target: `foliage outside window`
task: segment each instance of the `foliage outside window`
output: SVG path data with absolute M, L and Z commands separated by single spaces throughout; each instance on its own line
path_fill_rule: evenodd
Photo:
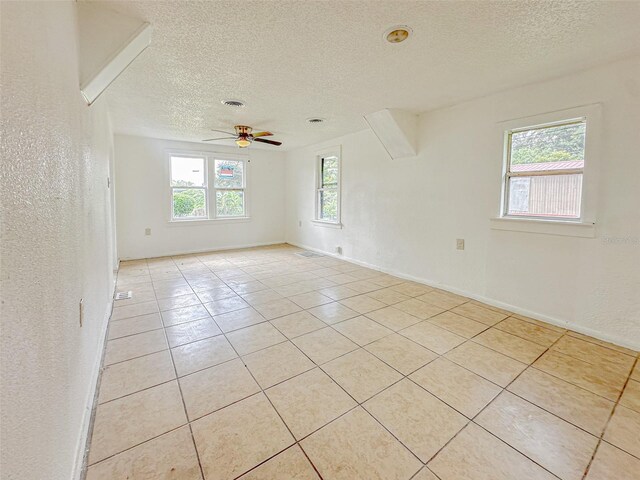
M 339 165 L 340 159 L 337 153 L 334 152 L 330 154 L 318 156 L 317 208 L 317 220 L 332 223 L 339 223 L 339 186 L 340 178 Z
M 193 220 L 223 218 L 246 217 L 246 172 L 244 160 L 228 159 L 215 159 L 205 156 L 171 155 L 170 160 L 171 179 L 170 179 L 172 210 L 171 220 Z
M 504 216 L 578 220 L 581 216 L 582 189 L 585 153 L 586 119 L 579 119 L 546 125 L 507 131 L 507 165 L 505 179 L 505 201 Z

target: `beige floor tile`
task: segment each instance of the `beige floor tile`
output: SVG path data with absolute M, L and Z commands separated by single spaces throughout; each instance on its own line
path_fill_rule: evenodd
M 156 295 L 157 299 L 162 299 L 194 293 L 193 289 L 186 283 L 177 285 L 165 285 L 164 283 L 156 282 L 156 279 L 160 277 L 152 274 L 152 278 L 154 281 L 154 288 Z
M 404 379 L 378 394 L 362 405 L 367 410 L 423 462 L 427 462 L 433 456 L 456 434 L 466 425 L 468 419 L 408 379 Z
M 366 294 L 367 293 L 376 291 L 381 289 L 381 287 L 369 280 L 363 280 L 365 279 L 346 284 L 344 285 L 362 294 Z
M 290 379 L 271 388 L 265 392 L 296 438 L 301 439 L 335 419 L 357 405 L 355 401 L 340 388 L 328 375 L 317 368 Z
M 463 343 L 466 339 L 449 331 L 436 326 L 428 322 L 424 321 L 397 332 L 402 335 L 439 354 L 443 354 Z
M 421 468 L 422 464 L 401 444 L 369 415 L 362 408 L 358 407 L 300 442 L 302 447 L 325 480 L 353 480 L 357 479 L 378 480 L 405 480 L 409 478 Z
M 293 338 L 325 327 L 328 325 L 305 310 L 277 318 L 271 321 L 271 324 L 275 326 L 279 331 L 289 338 Z
M 288 339 L 283 335 L 272 325 L 268 322 L 262 323 L 234 331 L 227 334 L 227 338 L 239 355 L 245 355 L 285 341 Z
M 151 331 L 112 340 L 108 341 L 105 352 L 104 363 L 105 366 L 163 350 L 168 349 L 164 331 L 162 330 Z
M 308 359 L 295 345 L 290 342 L 285 342 L 261 350 L 246 356 L 243 359 L 246 365 L 262 388 L 265 389 L 315 367 L 315 364 Z
M 611 372 L 606 369 L 564 354 L 550 350 L 534 363 L 533 366 L 538 369 L 581 387 L 616 402 L 626 380 L 626 375 L 618 373 Z
M 291 297 L 296 295 L 300 295 L 311 292 L 315 289 L 310 286 L 302 282 L 298 282 L 287 285 L 276 287 L 274 287 L 274 291 L 275 291 L 284 297 Z M 334 285 L 333 282 L 325 281 L 330 285 Z M 322 287 L 324 289 L 326 285 Z M 325 279 L 319 279 L 324 280 Z
M 269 289 L 243 295 L 243 299 L 248 303 L 253 306 L 274 301 L 283 299 L 284 297 L 280 294 L 273 290 Z
M 215 316 L 214 319 L 222 331 L 226 333 L 260 323 L 268 321 L 261 315 L 256 310 L 251 307 L 249 307 Z
M 183 377 L 179 381 L 189 420 L 191 421 L 256 393 L 261 390 L 241 360 L 236 359 Z
M 464 337 L 468 339 L 477 335 L 489 328 L 487 325 L 447 311 L 428 319 L 429 322 Z
M 446 359 L 441 357 L 413 373 L 410 378 L 440 399 L 463 414 L 470 418 L 476 415 L 501 392 L 501 388 L 468 370 Z
M 415 298 L 414 298 L 394 304 L 394 308 L 402 311 L 420 319 L 424 320 L 439 314 L 446 310 L 440 307 L 420 300 Z
M 260 393 L 199 419 L 192 423 L 193 434 L 206 480 L 229 480 L 237 477 L 292 445 L 295 441 L 264 395 Z
M 285 480 L 321 480 L 298 445 L 294 445 L 283 452 L 277 455 L 258 467 L 239 478 L 239 480 L 276 480 L 280 479 Z
M 567 331 L 567 335 L 598 345 L 609 348 L 614 350 L 634 357 L 638 356 L 638 352 L 634 350 L 630 349 L 611 343 L 582 334 L 572 331 Z
M 390 288 L 395 291 L 403 294 L 410 297 L 416 297 L 427 293 L 433 291 L 433 288 L 416 282 L 408 282 L 407 281 L 391 286 Z
M 186 423 L 186 418 L 179 389 L 176 381 L 172 381 L 98 406 L 96 410 L 89 459 L 89 464 L 92 464 L 174 429 Z
M 543 346 L 548 347 L 562 336 L 561 332 L 556 331 L 513 317 L 509 317 L 494 326 L 496 328 L 522 338 L 536 343 Z
M 640 382 L 630 379 L 629 380 L 625 388 L 622 396 L 620 399 L 620 404 L 636 412 L 640 413 Z
M 606 399 L 565 381 L 534 368 L 530 368 L 525 371 L 509 386 L 508 390 L 536 405 L 597 436 L 601 435 L 612 411 L 614 403 Z
M 451 309 L 468 301 L 466 298 L 455 295 L 433 290 L 417 297 L 420 301 L 434 305 L 442 309 L 447 310 Z
M 621 405 L 617 405 L 604 434 L 603 438 L 608 442 L 640 459 L 640 413 L 636 412 Z
M 393 331 L 363 316 L 359 316 L 333 325 L 334 328 L 345 336 L 361 346 L 366 345 L 374 341 L 393 333 Z
M 619 372 L 625 376 L 630 373 L 635 361 L 634 357 L 568 335 L 565 335 L 550 348 L 565 355 L 568 355 L 586 362 Z
M 415 476 L 410 479 L 412 480 L 440 480 L 426 467 L 425 467 L 417 473 Z
M 333 302 L 332 299 L 315 291 L 305 293 L 292 296 L 289 299 L 296 304 L 302 308 L 307 309 L 321 305 Z
M 360 403 L 370 398 L 377 393 L 401 379 L 402 375 L 365 350 L 359 349 L 329 362 L 323 365 L 323 370 L 329 375 L 353 397 Z
M 421 319 L 392 306 L 387 307 L 367 313 L 366 316 L 387 327 L 395 331 L 401 330 L 417 323 L 421 321 Z
M 507 317 L 508 315 L 473 304 L 467 302 L 466 304 L 460 305 L 452 309 L 452 312 L 462 315 L 482 323 L 492 326 L 496 324 Z
M 189 343 L 206 338 L 218 335 L 222 333 L 218 326 L 210 316 L 202 319 L 191 322 L 182 323 L 171 327 L 166 328 L 166 333 L 169 344 L 171 348 Z
M 324 277 L 327 279 L 339 285 L 345 284 L 357 281 L 358 279 L 359 278 L 353 276 L 346 273 L 341 273 L 341 274 Z
M 110 322 L 108 338 L 110 340 L 149 331 L 163 328 L 163 324 L 159 313 L 153 313 Z
M 309 309 L 308 312 L 326 323 L 331 324 L 346 320 L 358 316 L 357 312 L 344 306 L 336 302 L 327 304 Z
M 322 294 L 334 300 L 340 300 L 360 294 L 356 291 L 343 285 L 337 285 L 330 287 L 318 291 Z
M 154 301 L 143 302 L 124 306 L 116 306 L 113 310 L 111 317 L 111 321 L 143 315 L 146 315 L 159 312 L 158 303 L 154 299 Z
M 216 365 L 237 357 L 236 353 L 225 337 L 221 335 L 190 343 L 171 350 L 178 376 L 183 376 L 196 371 Z
M 176 309 L 200 304 L 201 302 L 196 294 L 188 294 L 182 296 L 167 298 L 169 299 L 162 299 L 158 301 L 160 311 L 163 311 Z
M 182 307 L 177 309 L 164 311 L 161 313 L 165 327 L 197 320 L 204 318 L 211 318 L 206 308 L 202 305 L 194 305 L 187 307 Z
M 471 423 L 460 432 L 427 466 L 442 480 L 557 480 L 557 478 L 508 445 L 475 424 Z
M 284 298 L 281 299 L 259 304 L 254 306 L 257 311 L 267 319 L 270 320 L 290 314 L 301 310 L 301 308 L 290 300 Z
M 630 376 L 630 378 L 635 380 L 640 381 L 640 360 L 638 361 L 637 361 L 635 366 Z
M 538 326 L 555 331 L 562 334 L 566 333 L 568 329 L 555 325 L 549 323 L 529 317 L 515 313 L 511 313 L 512 317 L 519 319 Z
M 221 315 L 226 313 L 239 310 L 245 308 L 250 305 L 240 297 L 236 296 L 217 300 L 204 304 L 208 312 L 213 316 Z
M 401 335 L 397 334 L 393 334 L 382 338 L 366 346 L 365 349 L 379 358 L 403 374 L 407 375 L 437 358 L 436 354 Z
M 232 289 L 226 286 L 221 286 L 208 290 L 198 291 L 197 296 L 202 303 L 208 303 L 225 299 L 227 298 L 236 297 L 237 295 Z
M 473 338 L 473 341 L 517 360 L 521 362 L 529 364 L 533 362 L 541 355 L 545 352 L 547 347 L 534 343 L 498 329 L 492 328 Z
M 339 303 L 361 314 L 364 314 L 376 310 L 383 308 L 387 305 L 383 303 L 365 295 L 358 295 L 341 300 Z
M 566 480 L 580 480 L 594 452 L 598 442 L 597 438 L 520 398 L 508 392 L 504 392 L 477 416 L 475 421 L 513 447 L 553 473 Z
M 172 431 L 89 467 L 87 471 L 86 480 L 110 480 L 121 479 L 138 480 L 151 479 L 184 480 L 201 480 L 202 478 L 197 457 L 189 427 L 185 426 Z
M 404 301 L 411 299 L 409 296 L 402 293 L 396 291 L 391 288 L 384 288 L 367 293 L 367 297 L 368 296 L 387 305 L 392 305 Z
M 504 387 L 516 378 L 527 366 L 527 365 L 471 341 L 464 343 L 446 354 L 448 359 L 490 381 Z
M 383 274 L 371 278 L 371 281 L 383 287 L 391 287 L 398 284 L 405 283 L 405 280 L 395 277 L 391 275 Z
M 634 457 L 619 449 L 603 441 L 599 446 L 592 464 L 586 477 L 586 480 L 637 480 L 638 472 L 640 472 L 640 459 Z
M 317 364 L 320 365 L 358 348 L 359 346 L 330 327 L 327 327 L 295 338 L 291 340 L 297 346 L 313 361 Z
M 102 374 L 99 392 L 99 404 L 172 380 L 176 377 L 171 357 L 168 350 L 158 352 L 111 365 L 105 367 Z
M 247 282 L 237 283 L 234 282 L 230 284 L 235 292 L 239 295 L 244 295 L 261 291 L 266 290 L 270 287 L 257 280 L 252 280 Z

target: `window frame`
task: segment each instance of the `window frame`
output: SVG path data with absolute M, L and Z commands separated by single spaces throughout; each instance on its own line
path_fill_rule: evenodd
M 213 219 L 224 220 L 243 218 L 247 218 L 247 197 L 246 193 L 247 187 L 247 167 L 249 162 L 242 158 L 232 158 L 232 156 L 215 154 L 211 156 L 211 166 L 212 172 L 211 176 L 212 180 L 210 187 L 213 193 L 211 202 L 212 204 Z M 216 161 L 228 161 L 241 162 L 243 171 L 242 182 L 242 187 L 215 187 L 215 165 Z M 217 210 L 217 195 L 218 191 L 241 191 L 243 194 L 243 214 L 235 216 L 225 215 L 218 215 Z
M 205 155 L 195 153 L 175 153 L 175 152 L 169 155 L 169 178 L 170 202 L 170 217 L 171 221 L 196 221 L 209 219 L 209 203 L 208 168 L 207 159 Z M 203 168 L 204 186 L 191 186 L 187 187 L 181 186 L 174 186 L 172 183 L 172 163 L 174 157 L 183 158 L 192 158 L 204 161 L 203 162 Z M 173 206 L 174 196 L 174 191 L 177 189 L 196 189 L 203 190 L 205 194 L 205 216 L 197 217 L 174 217 L 174 204 Z
M 315 160 L 315 214 L 313 222 L 319 225 L 341 227 L 341 191 L 342 165 L 341 146 L 334 146 L 322 150 L 316 153 Z M 321 191 L 336 191 L 337 197 L 337 205 L 336 220 L 329 220 L 321 218 Z M 329 157 L 337 157 L 337 172 L 336 187 L 332 188 L 325 188 L 323 182 L 323 159 Z
M 582 222 L 585 204 L 584 191 L 581 191 L 580 206 L 580 216 L 576 218 L 565 216 L 537 215 L 517 215 L 509 214 L 510 185 L 512 178 L 542 176 L 568 175 L 579 174 L 583 175 L 581 181 L 584 187 L 584 174 L 585 166 L 587 162 L 586 145 L 587 131 L 586 133 L 587 119 L 583 117 L 569 119 L 548 123 L 505 130 L 505 172 L 503 176 L 503 201 L 501 215 L 504 218 L 515 219 L 536 219 L 544 221 Z M 513 134 L 533 130 L 539 130 L 564 126 L 577 125 L 580 124 L 585 124 L 585 137 L 584 164 L 582 168 L 550 170 L 537 170 L 522 172 L 512 172 L 511 169 L 512 138 Z
M 598 103 L 586 105 L 525 117 L 502 121 L 496 124 L 496 133 L 503 141 L 502 167 L 497 214 L 489 219 L 491 229 L 591 238 L 595 237 L 596 216 L 598 200 L 598 177 L 601 152 L 602 116 L 602 105 Z M 584 162 L 582 173 L 582 192 L 580 218 L 539 216 L 507 215 L 508 190 L 507 179 L 510 157 L 509 132 L 520 131 L 542 126 L 555 126 L 564 124 L 583 118 L 586 124 Z
M 207 223 L 228 223 L 245 222 L 250 220 L 249 198 L 250 156 L 223 152 L 180 150 L 169 149 L 165 151 L 166 161 L 165 185 L 169 185 L 167 203 L 169 207 L 168 224 L 173 225 L 191 225 Z M 173 157 L 181 157 L 204 158 L 206 187 L 187 187 L 191 188 L 205 188 L 207 217 L 173 217 L 173 189 L 182 187 L 172 187 L 171 182 L 171 163 Z M 243 165 L 243 188 L 215 188 L 215 160 L 241 161 Z M 217 190 L 236 190 L 243 191 L 244 203 L 244 214 L 240 216 L 218 216 L 216 202 Z

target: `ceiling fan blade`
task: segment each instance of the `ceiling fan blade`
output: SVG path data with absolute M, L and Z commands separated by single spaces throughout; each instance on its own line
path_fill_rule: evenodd
M 236 135 L 235 133 L 231 132 L 223 131 L 215 129 L 211 129 L 211 131 L 222 133 L 229 135 Z
M 235 136 L 230 136 L 228 137 L 214 138 L 202 140 L 204 142 L 221 140 L 234 139 L 238 138 Z
M 251 133 L 254 138 L 266 136 L 272 136 L 273 134 L 273 133 L 266 131 L 261 132 Z
M 273 145 L 278 146 L 282 145 L 282 142 L 281 142 L 270 140 L 259 138 L 254 138 L 254 141 L 257 142 L 265 143 Z

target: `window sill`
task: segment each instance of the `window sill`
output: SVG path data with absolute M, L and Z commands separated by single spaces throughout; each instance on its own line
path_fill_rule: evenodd
M 172 227 L 202 225 L 215 224 L 242 223 L 249 222 L 252 218 L 246 216 L 244 217 L 225 218 L 207 219 L 176 220 L 168 220 L 168 225 Z
M 490 219 L 490 225 L 491 229 L 498 230 L 522 232 L 555 235 L 588 238 L 595 238 L 595 223 L 572 221 L 520 218 L 500 217 L 495 217 Z
M 343 227 L 342 223 L 338 222 L 331 222 L 319 220 L 311 220 L 311 221 L 315 226 L 342 229 Z

